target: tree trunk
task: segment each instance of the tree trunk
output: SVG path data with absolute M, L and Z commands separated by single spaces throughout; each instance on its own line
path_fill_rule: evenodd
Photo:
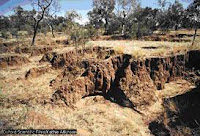
M 52 30 L 52 34 L 53 38 L 55 38 L 54 31 L 53 25 L 52 27 L 51 25 Z
M 123 11 L 123 15 L 122 26 L 122 31 L 121 33 L 124 37 L 125 29 L 125 20 L 126 16 L 125 11 Z
M 192 46 L 194 45 L 195 40 L 197 32 L 197 28 L 195 28 L 195 32 L 193 37 Z
M 108 20 L 109 19 L 105 18 L 105 33 L 107 36 L 108 32 Z
M 137 34 L 136 32 L 137 40 L 139 40 L 140 36 L 140 23 L 138 23 Z
M 42 21 L 43 17 L 44 19 L 45 12 L 49 7 L 52 3 L 53 1 L 54 0 L 50 0 L 50 2 L 46 1 L 47 3 L 47 5 L 45 6 L 40 5 L 40 1 L 38 1 L 38 7 L 41 7 L 39 8 L 43 11 L 41 11 L 42 13 L 40 18 L 38 21 L 37 19 L 33 17 L 34 21 L 35 21 L 34 26 L 34 33 L 32 41 L 31 46 L 34 46 L 35 42 L 35 40 L 38 28 L 40 21 Z
M 122 31 L 121 33 L 124 37 L 125 29 L 125 24 L 123 22 L 122 27 Z
M 49 25 L 53 38 L 55 38 L 53 25 L 49 24 Z
M 175 26 L 175 31 L 179 30 L 178 29 L 178 23 L 176 23 Z
M 34 32 L 31 45 L 32 46 L 36 45 L 35 44 L 35 40 L 37 32 L 38 27 L 37 23 L 34 27 Z

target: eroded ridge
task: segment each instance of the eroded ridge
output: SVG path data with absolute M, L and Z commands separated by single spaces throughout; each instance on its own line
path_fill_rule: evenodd
M 145 105 L 149 105 L 156 101 L 155 90 L 160 90 L 164 89 L 164 84 L 172 81 L 178 78 L 183 78 L 188 80 L 194 83 L 199 80 L 197 73 L 199 69 L 198 65 L 193 66 L 194 64 L 198 64 L 200 53 L 200 51 L 189 51 L 189 53 L 172 56 L 160 58 L 147 58 L 144 60 L 136 60 L 130 55 L 116 55 L 107 59 L 103 60 L 84 60 L 84 72 L 74 80 L 70 81 L 70 83 L 62 84 L 53 95 L 53 101 L 60 100 L 64 101 L 66 105 L 71 106 L 82 98 L 92 95 L 102 95 L 106 98 L 123 106 L 130 107 L 140 106 Z M 193 77 L 190 76 L 193 74 Z

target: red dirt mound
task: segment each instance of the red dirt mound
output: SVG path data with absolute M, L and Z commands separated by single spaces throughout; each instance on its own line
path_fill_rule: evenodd
M 22 65 L 31 61 L 27 58 L 22 56 L 15 55 L 11 56 L 9 55 L 7 56 L 1 56 L 0 59 L 0 67 L 3 68 L 10 66 L 13 66 Z
M 25 77 L 26 79 L 33 78 L 37 77 L 43 74 L 44 74 L 50 70 L 50 68 L 48 67 L 43 67 L 39 68 L 32 68 L 26 73 Z
M 34 56 L 47 53 L 48 52 L 53 50 L 53 48 L 51 47 L 30 47 L 32 48 L 28 47 L 19 47 L 15 49 L 15 53 L 19 53 L 19 54 L 23 53 L 27 54 L 31 54 L 31 56 Z

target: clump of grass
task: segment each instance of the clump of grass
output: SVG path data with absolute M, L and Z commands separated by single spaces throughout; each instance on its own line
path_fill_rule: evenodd
M 176 135 L 192 135 L 192 130 L 188 127 L 184 127 L 182 128 L 180 129 L 182 130 L 178 129 L 178 134 Z
M 188 51 L 189 47 L 189 45 L 177 45 L 173 46 L 171 53 L 174 55 L 178 53 L 186 53 L 184 52 Z
M 170 101 L 169 101 L 167 106 L 169 106 L 167 107 L 171 110 L 169 111 L 176 112 L 177 112 L 177 107 L 175 103 L 176 102 Z
M 152 56 L 165 56 L 167 52 L 168 51 L 164 48 L 159 48 L 157 49 L 152 52 Z
M 132 49 L 131 55 L 136 59 L 144 59 L 147 55 L 146 51 L 142 50 L 144 49 L 138 48 L 133 50 Z
M 194 44 L 195 45 L 191 45 L 189 46 L 190 50 L 199 50 L 200 48 L 200 37 L 198 38 L 197 38 Z
M 117 45 L 119 46 L 114 46 L 114 48 L 113 48 L 117 54 L 124 54 L 125 50 L 125 46 L 121 45 Z
M 50 38 L 41 36 L 41 37 L 37 39 L 37 44 L 40 45 L 50 45 L 51 43 L 51 39 Z

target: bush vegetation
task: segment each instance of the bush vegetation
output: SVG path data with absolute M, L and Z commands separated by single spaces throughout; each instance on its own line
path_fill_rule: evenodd
M 45 11 L 44 18 L 42 18 L 37 27 L 38 31 L 34 30 L 33 27 L 35 24 L 35 15 L 42 14 L 35 10 L 28 11 L 19 6 L 14 10 L 14 14 L 9 16 L 0 16 L 0 22 L 1 38 L 9 38 L 21 36 L 32 35 L 34 34 L 34 31 L 44 33 L 51 32 L 54 38 L 54 31 L 59 32 L 64 32 L 68 35 L 70 35 L 72 40 L 76 42 L 82 42 L 86 39 L 91 38 L 97 36 L 103 32 L 106 35 L 116 35 L 114 34 L 125 36 L 131 38 L 135 38 L 139 39 L 143 36 L 147 35 L 151 35 L 155 30 L 161 30 L 163 34 L 171 30 L 176 30 L 184 28 L 189 29 L 195 29 L 195 35 L 193 39 L 195 40 L 196 32 L 200 25 L 200 8 L 200 4 L 199 0 L 193 0 L 191 4 L 187 8 L 183 8 L 183 5 L 177 0 L 173 3 L 166 0 L 158 0 L 159 8 L 141 7 L 138 0 L 93 0 L 93 9 L 88 12 L 89 23 L 82 25 L 78 24 L 76 20 L 80 19 L 82 17 L 75 11 L 68 11 L 64 17 L 62 16 L 50 15 L 51 8 L 47 7 L 49 10 Z M 47 0 L 49 5 L 50 3 L 56 10 L 55 4 L 53 4 L 54 0 Z

